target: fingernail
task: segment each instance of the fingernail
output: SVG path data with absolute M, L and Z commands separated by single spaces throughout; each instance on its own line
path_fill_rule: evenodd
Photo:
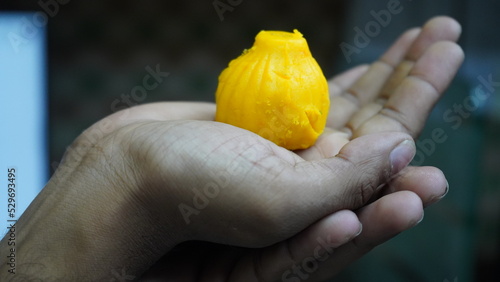
M 354 235 L 354 238 L 358 236 L 362 233 L 363 227 L 363 226 L 360 222 L 360 227 L 358 232 Z
M 430 198 L 425 205 L 426 207 L 437 202 L 441 200 L 448 194 L 449 188 L 449 184 L 446 180 L 446 186 L 445 191 L 442 195 L 438 196 L 434 196 L 430 197 Z
M 359 225 L 359 229 L 357 233 L 353 235 L 348 236 L 346 240 L 347 243 L 349 241 L 352 240 L 357 237 L 361 234 L 363 229 L 363 226 L 360 222 Z
M 412 226 L 415 226 L 419 224 L 423 221 L 424 217 L 424 213 L 422 211 L 422 217 Z
M 422 214 L 421 218 L 416 221 L 410 221 L 408 225 L 408 229 L 411 228 L 412 228 L 418 225 L 423 221 L 424 217 L 424 212 L 422 212 Z
M 416 151 L 415 145 L 413 140 L 406 140 L 402 142 L 390 153 L 391 171 L 393 175 L 398 173 L 410 163 L 414 156 Z
M 446 187 L 445 191 L 441 197 L 439 198 L 441 199 L 443 198 L 448 194 L 449 190 L 449 184 L 447 180 L 446 181 Z

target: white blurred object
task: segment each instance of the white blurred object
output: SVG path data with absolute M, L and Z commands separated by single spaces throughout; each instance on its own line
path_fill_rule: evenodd
M 8 220 L 17 220 L 44 186 L 48 178 L 47 153 L 47 143 L 46 139 L 47 123 L 46 78 L 47 74 L 46 63 L 46 22 L 40 13 L 31 13 L 27 12 L 19 13 L 0 12 L 0 158 L 0 227 L 2 227 L 1 235 L 6 234 L 9 224 Z M 11 213 L 13 206 L 9 207 L 11 211 L 8 213 L 8 188 L 13 181 L 15 185 L 15 214 Z M 8 169 L 15 168 L 15 180 L 9 182 Z

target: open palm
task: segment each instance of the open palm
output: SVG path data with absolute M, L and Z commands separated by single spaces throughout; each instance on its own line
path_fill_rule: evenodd
M 444 177 L 438 169 L 430 167 L 406 167 L 372 197 L 369 204 L 353 213 L 346 210 L 337 211 L 317 221 L 292 237 L 263 248 L 234 247 L 220 242 L 214 243 L 198 241 L 186 242 L 178 246 L 159 261 L 144 276 L 145 281 L 161 277 L 162 281 L 191 281 L 195 280 L 210 281 L 228 280 L 235 281 L 273 281 L 283 279 L 302 279 L 321 280 L 332 276 L 374 247 L 416 224 L 422 217 L 421 208 L 438 200 L 444 193 L 447 185 Z M 442 16 L 431 20 L 422 28 L 412 29 L 403 34 L 387 52 L 375 63 L 354 68 L 330 80 L 331 106 L 326 130 L 314 146 L 306 150 L 296 151 L 297 156 L 286 156 L 285 150 L 274 153 L 283 158 L 297 162 L 303 160 L 313 161 L 338 155 L 343 147 L 354 139 L 364 136 L 384 137 L 379 133 L 390 132 L 402 132 L 416 138 L 422 129 L 431 110 L 454 76 L 463 59 L 463 53 L 455 43 L 460 33 L 460 26 L 453 20 Z M 173 106 L 159 104 L 137 107 L 131 116 L 138 120 L 150 117 L 161 120 L 164 113 L 168 112 L 168 119 L 213 120 L 215 108 L 212 104 L 180 104 Z M 327 247 L 323 251 L 321 261 L 308 260 L 317 248 L 319 237 L 329 238 L 329 248 L 337 248 L 333 254 Z M 357 219 L 362 223 L 363 231 L 359 236 L 355 237 L 360 230 L 355 223 Z M 230 245 L 239 245 L 236 241 Z

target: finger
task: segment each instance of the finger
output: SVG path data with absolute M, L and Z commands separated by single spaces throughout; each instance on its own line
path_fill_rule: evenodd
M 358 212 L 358 217 L 363 225 L 363 230 L 361 234 L 346 244 L 340 247 L 325 261 L 320 264 L 318 270 L 310 274 L 309 281 L 321 281 L 330 278 L 342 270 L 351 263 L 358 259 L 375 247 L 404 231 L 411 228 L 419 223 L 423 218 L 423 209 L 421 200 L 415 193 L 408 191 L 402 191 L 388 195 L 365 207 Z
M 362 227 L 356 215 L 351 211 L 343 210 L 330 215 L 314 224 L 290 239 L 247 256 L 241 259 L 232 271 L 232 275 L 227 281 L 287 281 L 296 275 L 296 272 L 303 268 L 307 270 L 314 270 L 318 268 L 318 264 L 317 260 L 326 259 L 334 252 L 334 249 L 346 243 L 356 236 L 361 232 Z
M 362 124 L 357 128 L 353 128 L 354 132 L 353 137 L 376 132 L 393 131 L 400 131 L 408 133 L 415 137 L 419 134 L 424 125 L 431 110 L 453 78 L 462 62 L 464 57 L 463 51 L 459 46 L 452 42 L 439 42 L 428 48 L 426 52 L 416 63 L 410 73 L 398 87 L 379 113 Z
M 309 161 L 316 160 L 333 157 L 339 153 L 342 147 L 348 143 L 350 135 L 347 133 L 335 130 L 329 128 L 325 128 L 324 132 L 319 137 L 313 146 L 307 149 L 303 150 L 298 150 L 294 152 L 305 160 Z
M 384 85 L 378 97 L 384 99 L 388 99 L 394 90 L 407 75 L 414 65 L 414 60 L 405 59 L 407 53 L 411 46 L 416 44 L 419 38 L 421 38 L 426 35 L 421 33 L 421 29 L 413 29 L 408 32 L 406 37 L 403 37 L 401 41 L 402 41 L 400 48 L 391 48 L 382 56 L 381 60 L 395 67 L 394 71 Z M 428 30 L 424 30 L 425 33 Z
M 420 28 L 412 28 L 407 31 L 401 36 L 398 39 L 380 58 L 380 60 L 387 64 L 391 66 L 396 66 L 402 62 L 403 62 L 407 54 L 411 47 L 415 42 L 417 38 L 421 37 L 422 29 Z
M 407 53 L 388 51 L 382 58 L 383 61 L 389 62 L 393 62 L 397 67 L 395 71 L 384 87 L 380 94 L 382 98 L 388 99 L 394 91 L 408 74 L 413 67 L 415 62 L 424 54 L 427 49 L 435 43 L 441 41 L 450 41 L 455 42 L 459 37 L 461 33 L 461 26 L 452 18 L 440 16 L 442 17 L 436 17 L 428 21 L 423 27 L 421 32 L 414 34 L 418 36 L 412 43 Z
M 381 56 L 380 61 L 385 63 L 393 68 L 393 71 L 390 76 L 385 82 L 383 88 L 379 91 L 380 93 L 377 97 L 385 98 L 384 93 L 390 93 L 390 87 L 405 77 L 413 65 L 413 61 L 405 59 L 411 47 L 415 44 L 418 39 L 422 37 L 422 30 L 419 28 L 415 28 L 409 30 L 400 37 L 396 44 L 395 44 L 385 53 Z
M 459 23 L 452 18 L 445 16 L 439 16 L 429 20 L 424 26 L 420 35 L 412 46 L 407 55 L 406 54 L 406 59 L 416 61 L 425 53 L 427 49 L 435 43 L 439 41 L 450 41 L 454 42 L 457 41 L 461 33 L 461 27 Z
M 350 88 L 344 88 L 343 95 L 331 97 L 331 111 L 332 115 L 329 119 L 329 126 L 336 128 L 340 128 L 344 126 L 354 113 L 358 111 L 361 107 L 374 99 L 378 94 L 395 68 L 408 50 L 411 44 L 418 34 L 420 29 L 411 29 L 404 33 L 393 45 L 386 54 L 378 61 L 370 65 L 369 69 L 364 72 L 363 76 L 358 79 Z
M 418 195 L 422 201 L 424 208 L 442 199 L 447 193 L 449 189 L 449 185 L 442 171 L 434 167 L 406 167 L 395 178 L 394 177 L 382 191 L 382 196 L 401 191 L 410 191 Z
M 351 114 L 351 110 L 349 110 L 352 106 L 351 101 L 341 97 L 342 92 L 343 93 L 357 81 L 361 76 L 365 74 L 369 67 L 368 65 L 363 65 L 354 68 L 343 73 L 329 81 L 329 85 L 330 99 L 331 100 L 329 112 L 327 119 L 327 126 L 335 129 L 339 129 L 343 127 Z M 347 106 L 348 108 L 344 107 Z
M 396 89 L 409 74 L 415 64 L 415 61 L 419 59 L 430 46 L 439 41 L 456 41 L 460 35 L 461 31 L 461 27 L 454 19 L 447 17 L 437 17 L 428 21 L 424 26 L 420 32 L 418 29 L 411 30 L 401 37 L 400 44 L 396 44 L 383 55 L 380 61 L 385 62 L 395 67 L 395 71 L 391 75 L 380 92 L 379 99 L 365 106 L 352 117 L 347 125 L 350 130 L 354 130 L 358 128 L 365 122 L 377 114 L 388 99 L 392 96 Z
M 77 148 L 78 152 L 83 155 L 95 145 L 100 140 L 115 130 L 127 125 L 144 120 L 154 120 L 158 121 L 186 119 L 195 120 L 214 120 L 215 114 L 215 104 L 211 103 L 195 102 L 161 102 L 157 103 L 153 103 L 136 106 L 124 109 L 117 112 L 104 118 L 87 129 L 74 141 L 71 148 Z
M 350 87 L 363 75 L 364 75 L 369 68 L 369 65 L 361 65 L 356 67 L 355 67 L 344 72 L 336 76 L 330 80 L 328 82 L 330 94 L 330 97 L 336 96 L 340 95 Z
M 288 187 L 290 198 L 285 199 L 291 206 L 300 207 L 310 211 L 306 220 L 310 221 L 315 215 L 317 220 L 327 214 L 343 209 L 357 209 L 364 205 L 379 189 L 382 184 L 388 182 L 391 177 L 406 167 L 415 154 L 415 146 L 412 139 L 408 135 L 400 133 L 390 133 L 386 134 L 375 134 L 361 137 L 353 140 L 343 147 L 337 157 L 307 162 L 300 162 L 295 165 L 293 177 L 289 180 L 294 184 Z M 304 186 L 309 188 L 304 190 Z

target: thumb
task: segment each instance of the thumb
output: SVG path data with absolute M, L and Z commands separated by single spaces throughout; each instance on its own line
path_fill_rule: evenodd
M 297 193 L 304 194 L 299 199 L 299 205 L 314 206 L 324 215 L 343 209 L 356 209 L 365 205 L 380 188 L 410 163 L 414 156 L 416 151 L 414 142 L 410 135 L 398 132 L 386 132 L 366 135 L 355 139 L 346 144 L 335 157 L 314 161 L 304 162 L 296 166 L 299 178 L 296 187 L 302 191 Z M 312 188 L 303 189 L 304 186 Z

